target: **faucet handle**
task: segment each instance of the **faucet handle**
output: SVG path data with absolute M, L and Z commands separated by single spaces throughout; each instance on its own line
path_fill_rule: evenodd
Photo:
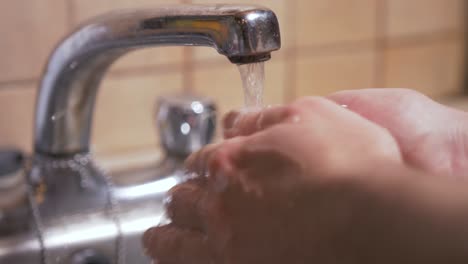
M 180 95 L 178 96 L 165 96 L 159 98 L 157 106 L 157 115 L 156 119 L 161 143 L 165 151 L 170 155 L 184 158 L 193 152 L 198 150 L 207 144 L 211 142 L 214 136 L 216 127 L 216 105 L 211 99 L 203 97 L 199 97 L 191 95 Z

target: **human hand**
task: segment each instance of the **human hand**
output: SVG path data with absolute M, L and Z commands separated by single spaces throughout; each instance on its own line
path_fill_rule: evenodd
M 374 178 L 381 172 L 394 167 L 404 167 L 397 143 L 385 129 L 330 101 L 322 98 L 306 98 L 289 105 L 269 108 L 259 112 L 248 113 L 239 118 L 233 113 L 225 120 L 227 140 L 207 147 L 187 159 L 188 169 L 202 176 L 176 186 L 171 192 L 171 199 L 167 206 L 168 214 L 172 220 L 171 224 L 150 229 L 145 233 L 144 242 L 150 256 L 162 263 L 180 264 L 215 263 L 237 264 L 262 263 L 330 263 L 338 257 L 345 259 L 350 256 L 345 244 L 347 230 L 353 230 L 356 210 L 365 212 L 368 203 L 367 192 L 368 179 Z M 366 214 L 361 214 L 359 220 L 366 219 Z
M 406 89 L 365 89 L 361 90 L 340 91 L 327 97 L 339 104 L 345 105 L 352 111 L 389 130 L 398 142 L 404 161 L 414 167 L 433 174 L 460 176 L 468 175 L 468 114 L 442 105 L 415 91 Z

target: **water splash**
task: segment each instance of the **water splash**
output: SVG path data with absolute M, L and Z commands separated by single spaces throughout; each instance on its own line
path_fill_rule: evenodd
M 265 76 L 264 69 L 264 62 L 260 62 L 258 63 L 252 63 L 240 65 L 238 66 L 243 84 L 244 94 L 245 107 L 248 109 L 255 109 L 263 107 L 263 100 L 264 80 Z

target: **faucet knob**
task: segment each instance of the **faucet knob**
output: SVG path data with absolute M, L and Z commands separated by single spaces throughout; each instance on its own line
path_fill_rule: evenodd
M 178 96 L 167 96 L 159 98 L 157 108 L 157 115 L 156 119 L 161 143 L 165 151 L 170 155 L 176 156 L 184 158 L 193 152 L 198 150 L 207 144 L 211 142 L 214 136 L 216 127 L 216 106 L 214 102 L 208 98 L 189 95 L 180 95 Z

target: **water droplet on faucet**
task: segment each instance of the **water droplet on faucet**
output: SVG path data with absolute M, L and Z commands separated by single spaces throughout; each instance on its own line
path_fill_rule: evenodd
M 59 111 L 61 112 L 58 112 L 54 114 L 51 116 L 51 120 L 55 122 L 56 121 L 60 118 L 62 118 L 65 114 L 65 112 L 63 111 Z
M 204 109 L 203 103 L 202 105 L 200 102 L 196 101 L 194 102 L 192 102 L 191 105 L 192 110 L 197 114 L 199 114 L 203 113 Z
M 78 62 L 77 61 L 73 61 L 69 66 L 70 69 L 75 69 L 78 64 Z

